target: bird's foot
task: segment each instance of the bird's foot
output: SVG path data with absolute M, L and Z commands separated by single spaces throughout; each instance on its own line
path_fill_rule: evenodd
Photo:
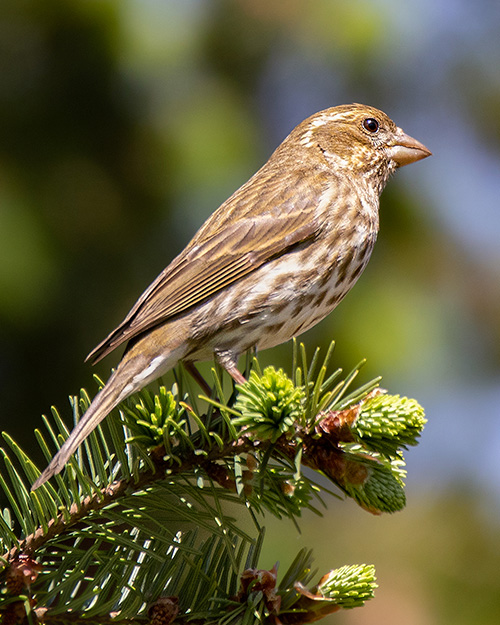
M 227 350 L 222 351 L 216 349 L 214 353 L 215 353 L 215 357 L 220 366 L 226 370 L 226 371 L 233 379 L 237 384 L 245 384 L 247 380 L 245 378 L 241 372 L 237 369 L 237 363 L 238 355 L 231 351 Z

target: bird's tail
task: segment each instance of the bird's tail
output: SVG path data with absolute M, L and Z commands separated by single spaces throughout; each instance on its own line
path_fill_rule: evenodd
M 128 393 L 127 385 L 122 383 L 120 379 L 123 376 L 117 375 L 120 370 L 116 370 L 112 375 L 105 387 L 98 393 L 81 419 L 70 434 L 68 438 L 40 476 L 34 483 L 31 490 L 35 490 L 53 476 L 58 474 L 64 467 L 71 456 L 81 444 L 108 414 L 124 399 L 133 392 L 132 388 Z

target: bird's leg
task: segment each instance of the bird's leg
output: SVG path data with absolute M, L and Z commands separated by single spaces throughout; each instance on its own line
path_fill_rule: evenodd
M 208 384 L 203 377 L 199 372 L 192 361 L 188 360 L 183 361 L 183 365 L 187 372 L 189 373 L 202 389 L 209 398 L 212 393 L 212 388 Z
M 218 363 L 233 379 L 237 384 L 245 384 L 247 380 L 237 368 L 237 356 L 234 352 L 227 350 L 219 350 L 214 350 L 215 358 Z

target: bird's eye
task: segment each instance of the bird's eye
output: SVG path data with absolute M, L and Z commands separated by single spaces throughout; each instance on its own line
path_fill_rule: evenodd
M 376 133 L 379 129 L 379 124 L 377 120 L 373 118 L 368 118 L 363 121 L 363 127 L 367 130 L 372 133 Z

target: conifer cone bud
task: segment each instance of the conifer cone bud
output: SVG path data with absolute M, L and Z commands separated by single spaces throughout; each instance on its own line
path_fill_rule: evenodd
M 148 614 L 150 618 L 150 625 L 169 625 L 174 621 L 178 614 L 179 610 L 178 601 L 178 597 L 172 596 L 159 598 L 149 609 Z

